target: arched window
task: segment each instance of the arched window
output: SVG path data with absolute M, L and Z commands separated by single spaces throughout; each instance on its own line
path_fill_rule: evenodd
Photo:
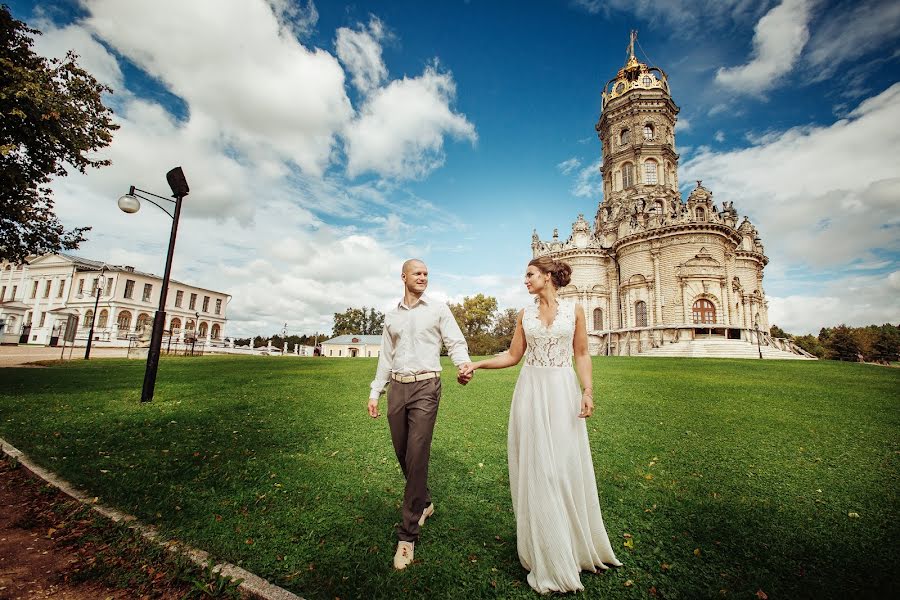
M 120 330 L 126 330 L 130 329 L 132 314 L 126 310 L 122 310 L 118 315 L 117 321 L 117 325 Z
M 654 139 L 655 132 L 652 124 L 645 124 L 643 128 L 643 136 L 645 140 L 650 141 Z
M 642 79 L 642 85 L 645 87 L 650 87 L 652 84 L 652 78 L 649 76 L 644 76 Z
M 150 328 L 151 321 L 151 317 L 146 313 L 140 313 L 137 319 L 136 326 L 136 331 L 143 331 Z
M 90 327 L 94 314 L 93 310 L 88 309 L 85 313 L 82 326 L 85 327 Z
M 694 302 L 692 310 L 693 322 L 696 324 L 712 324 L 716 323 L 716 312 L 714 304 L 710 300 L 701 298 Z
M 646 303 L 643 301 L 638 301 L 635 305 L 635 309 L 636 327 L 647 327 L 647 320 Z
M 206 337 L 206 336 L 208 329 L 208 323 L 206 322 L 201 322 L 199 328 L 198 336 L 202 337 Z
M 644 163 L 644 183 L 654 185 L 658 183 L 658 163 L 653 159 L 647 159 Z
M 626 163 L 623 167 L 622 174 L 623 172 L 623 187 L 626 188 L 632 187 L 634 184 L 634 165 L 631 163 Z
M 593 312 L 593 320 L 594 330 L 603 330 L 603 316 L 602 309 L 596 307 Z
M 630 143 L 630 130 L 626 128 L 621 131 L 620 136 L 620 145 L 626 145 Z
M 195 325 L 196 325 L 194 321 L 189 319 L 186 323 L 185 328 L 188 331 L 193 332 L 195 329 Z
M 108 323 L 108 312 L 105 308 L 99 313 L 97 325 L 99 328 L 103 328 L 107 327 Z
M 219 339 L 220 335 L 220 325 L 218 324 L 213 324 L 211 331 L 211 335 L 212 339 Z
M 181 329 L 182 324 L 180 319 L 176 317 L 171 320 L 170 325 L 170 330 L 173 331 L 177 331 Z
M 699 221 L 705 221 L 706 219 L 706 215 L 705 211 L 702 207 L 698 207 L 696 210 L 696 219 Z

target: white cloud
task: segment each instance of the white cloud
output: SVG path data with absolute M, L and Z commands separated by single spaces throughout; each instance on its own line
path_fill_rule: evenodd
M 382 51 L 381 42 L 385 35 L 384 25 L 378 18 L 372 17 L 368 27 L 360 26 L 358 30 L 343 28 L 337 29 L 336 49 L 338 57 L 351 74 L 353 83 L 359 91 L 365 94 L 380 86 L 387 77 L 388 73 L 382 58 Z
M 896 301 L 900 294 L 900 271 L 874 276 L 851 276 L 834 281 L 827 285 L 820 294 L 810 295 L 769 296 L 769 321 L 796 335 L 817 334 L 822 327 L 843 324 L 850 326 L 864 326 L 872 324 L 900 323 L 900 304 Z
M 227 143 L 240 148 L 248 156 L 263 160 L 288 160 L 314 176 L 323 173 L 335 150 L 337 132 L 352 118 L 353 111 L 344 88 L 344 73 L 336 58 L 323 50 L 308 50 L 297 41 L 292 32 L 280 23 L 268 4 L 261 1 L 224 3 L 213 0 L 159 0 L 153 3 L 133 3 L 114 0 L 83 0 L 90 15 L 83 23 L 94 33 L 159 81 L 190 106 L 190 119 L 208 119 Z
M 384 87 L 372 92 L 361 109 L 359 118 L 350 125 L 345 132 L 348 173 L 352 176 L 371 171 L 400 179 L 414 179 L 423 177 L 444 163 L 443 142 L 446 135 L 474 142 L 478 139 L 474 127 L 462 114 L 453 112 L 450 106 L 456 95 L 456 86 L 450 73 L 439 71 L 436 65 L 427 66 L 422 76 L 392 81 Z
M 681 117 L 676 120 L 675 128 L 676 132 L 683 132 L 687 131 L 691 129 L 691 123 L 687 118 Z
M 593 14 L 602 14 L 608 18 L 614 11 L 634 14 L 640 21 L 647 21 L 650 25 L 668 28 L 667 33 L 683 36 L 690 36 L 699 30 L 756 20 L 772 5 L 770 0 L 755 1 L 737 0 L 571 0 L 570 4 L 577 9 Z
M 856 324 L 895 319 L 898 305 L 895 295 L 852 298 L 846 291 L 863 289 L 860 282 L 868 281 L 876 290 L 885 284 L 876 277 L 856 278 L 836 277 L 829 269 L 847 270 L 860 262 L 879 262 L 900 252 L 900 218 L 897 211 L 897 199 L 900 195 L 900 132 L 893 124 L 900 121 L 900 83 L 861 104 L 844 119 L 827 126 L 805 126 L 759 136 L 753 147 L 719 153 L 706 149 L 682 165 L 681 180 L 702 179 L 718 200 L 732 200 L 740 214 L 750 214 L 760 233 L 772 263 L 767 269 L 766 286 L 771 291 L 773 311 L 772 321 L 791 331 L 801 327 L 819 327 L 853 319 Z M 791 291 L 800 288 L 820 290 L 809 295 Z M 896 283 L 896 273 L 890 281 Z
M 581 166 L 581 161 L 577 157 L 573 157 L 557 164 L 557 167 L 563 175 L 567 175 L 571 174 L 574 170 Z
M 721 143 L 725 141 L 726 137 L 725 133 L 721 130 L 717 130 L 714 135 L 714 139 L 718 142 Z
M 866 0 L 838 5 L 824 14 L 823 21 L 815 30 L 810 40 L 806 59 L 813 68 L 821 70 L 813 78 L 817 80 L 824 79 L 834 74 L 837 69 L 848 61 L 873 52 L 885 53 L 885 49 L 897 46 L 893 42 L 897 39 L 900 28 L 900 4 L 894 0 Z
M 753 40 L 753 51 L 751 60 L 746 64 L 736 67 L 723 67 L 717 71 L 716 82 L 727 88 L 740 93 L 760 94 L 775 86 L 781 78 L 791 71 L 809 37 L 808 24 L 810 16 L 810 0 L 783 0 L 781 4 L 770 11 L 757 23 Z
M 80 26 L 74 25 L 58 28 L 51 22 L 40 18 L 34 23 L 34 27 L 42 31 L 43 35 L 35 36 L 34 43 L 35 52 L 45 57 L 63 59 L 69 50 L 73 50 L 79 55 L 78 64 L 102 83 L 118 91 L 123 87 L 123 76 L 117 60 L 87 30 Z
M 575 182 L 572 189 L 572 194 L 578 197 L 594 198 L 598 198 L 602 192 L 602 177 L 600 171 L 602 160 L 598 160 L 581 169 Z
M 302 0 L 266 0 L 271 6 L 273 11 L 281 24 L 291 28 L 298 37 L 305 37 L 313 33 L 319 18 L 318 10 L 312 0 L 307 0 L 305 5 L 302 4 Z

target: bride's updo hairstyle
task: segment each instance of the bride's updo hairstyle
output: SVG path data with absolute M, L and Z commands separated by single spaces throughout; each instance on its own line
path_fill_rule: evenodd
M 560 289 L 568 285 L 571 279 L 572 269 L 570 265 L 562 261 L 557 260 L 545 255 L 531 260 L 528 265 L 537 267 L 543 273 L 551 275 L 551 279 L 555 287 Z

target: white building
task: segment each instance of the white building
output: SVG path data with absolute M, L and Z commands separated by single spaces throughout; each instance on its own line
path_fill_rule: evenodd
M 322 351 L 322 356 L 329 357 L 379 357 L 382 335 L 350 335 L 348 334 L 335 337 L 321 343 Z
M 137 271 L 131 266 L 112 265 L 63 253 L 43 255 L 29 259 L 25 265 L 0 262 L 0 342 L 5 343 L 23 343 L 55 345 L 63 332 L 68 315 L 75 315 L 79 321 L 75 342 L 84 345 L 93 320 L 94 324 L 94 342 L 103 345 L 128 345 L 134 338 L 149 335 L 160 298 L 162 278 L 156 275 Z M 195 337 L 199 343 L 213 344 L 221 343 L 226 322 L 226 309 L 231 296 L 225 293 L 170 280 L 167 298 L 165 330 L 170 333 L 171 344 L 182 343 Z M 96 320 L 94 316 L 95 302 L 97 306 Z

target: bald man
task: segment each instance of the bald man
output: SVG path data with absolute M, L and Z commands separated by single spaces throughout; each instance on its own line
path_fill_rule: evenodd
M 447 348 L 454 364 L 459 367 L 470 363 L 466 341 L 448 306 L 444 303 L 430 300 L 424 293 L 428 283 L 428 269 L 422 260 L 410 259 L 403 264 L 401 277 L 405 287 L 403 299 L 385 315 L 382 343 L 375 379 L 371 384 L 368 411 L 372 419 L 379 416 L 379 397 L 386 384 L 390 383 L 388 394 L 388 420 L 394 449 L 406 480 L 401 522 L 397 530 L 398 544 L 394 559 L 395 569 L 404 569 L 413 561 L 415 544 L 425 520 L 435 512 L 427 482 L 431 442 L 441 394 L 440 363 L 441 343 Z M 470 375 L 457 380 L 464 385 L 471 379 Z

